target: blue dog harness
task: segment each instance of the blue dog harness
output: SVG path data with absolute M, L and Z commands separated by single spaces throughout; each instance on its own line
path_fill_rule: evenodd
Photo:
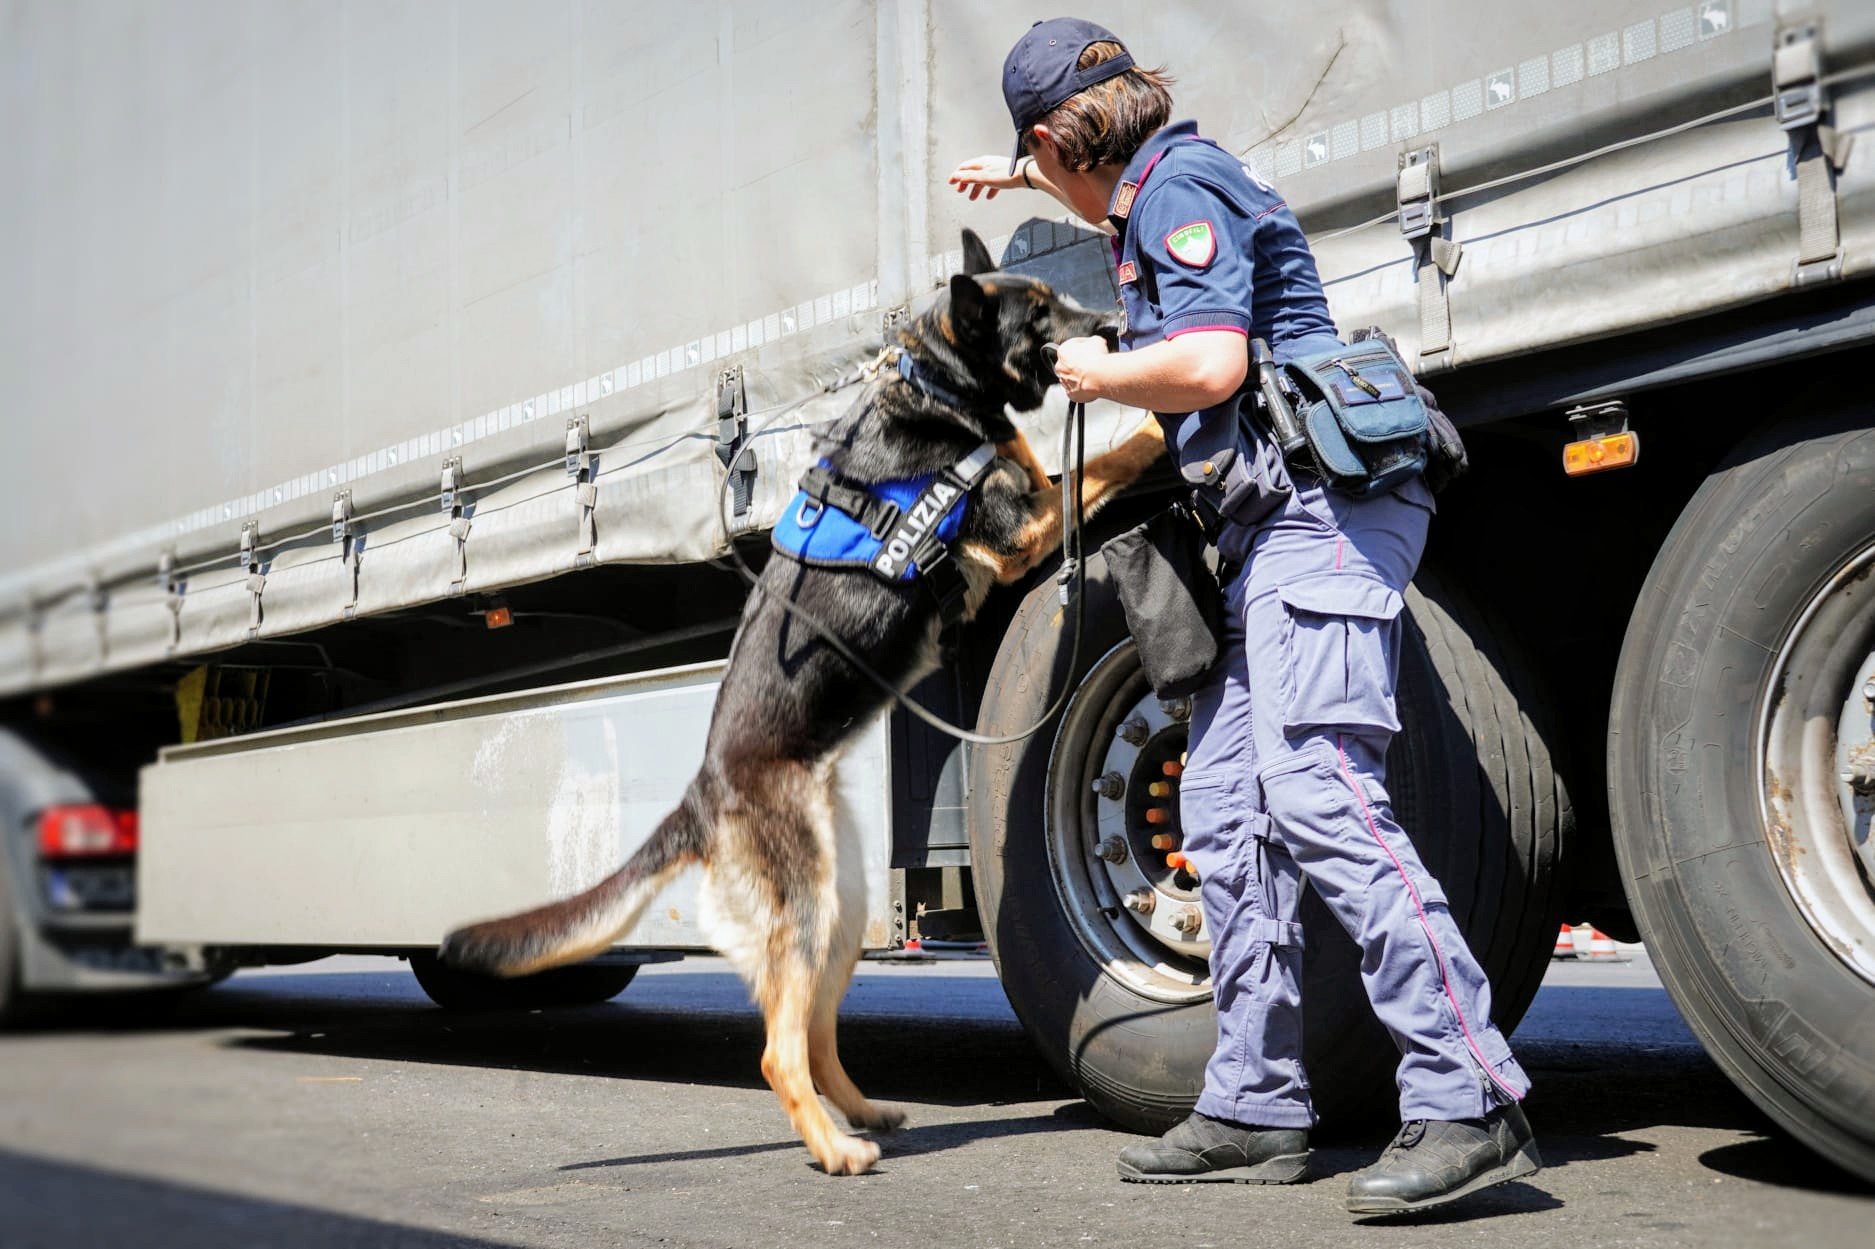
M 842 482 L 825 459 L 803 473 L 799 490 L 772 531 L 773 549 L 797 563 L 825 568 L 866 570 L 891 585 L 922 585 L 936 599 L 941 625 L 940 639 L 948 649 L 965 609 L 967 581 L 949 552 L 962 527 L 971 491 L 996 460 L 995 444 L 986 440 L 944 470 L 907 479 L 858 485 Z M 967 412 L 972 402 L 941 385 L 918 366 L 909 353 L 901 351 L 896 366 L 901 378 L 937 403 Z
M 942 566 L 961 529 L 971 490 L 995 461 L 995 445 L 986 441 L 943 471 L 907 479 L 857 486 L 841 482 L 825 459 L 809 469 L 801 478 L 800 489 L 772 531 L 776 551 L 800 563 L 827 568 L 864 568 L 889 583 L 912 582 Z

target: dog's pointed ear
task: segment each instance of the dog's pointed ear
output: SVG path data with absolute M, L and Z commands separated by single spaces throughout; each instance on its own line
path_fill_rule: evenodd
M 988 249 L 980 237 L 971 229 L 965 227 L 962 231 L 963 248 L 962 252 L 963 262 L 962 273 L 969 275 L 993 272 L 997 266 Z
M 955 325 L 975 325 L 983 321 L 988 314 L 990 300 L 975 278 L 966 273 L 952 275 L 949 287 L 950 300 L 949 315 Z

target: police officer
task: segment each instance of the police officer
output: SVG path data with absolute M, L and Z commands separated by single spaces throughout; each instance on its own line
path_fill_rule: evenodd
M 1223 484 L 1218 545 L 1229 575 L 1220 661 L 1207 687 L 1194 696 L 1180 812 L 1209 930 L 1219 1032 L 1194 1114 L 1156 1141 L 1127 1146 L 1118 1158 L 1121 1178 L 1141 1182 L 1295 1182 L 1308 1173 L 1307 1131 L 1315 1119 L 1302 1057 L 1300 886 L 1306 877 L 1361 948 L 1364 988 L 1400 1050 L 1401 1130 L 1376 1164 L 1352 1177 L 1347 1208 L 1360 1214 L 1416 1210 L 1533 1172 L 1541 1164 L 1519 1103 L 1530 1083 L 1491 1019 L 1489 984 L 1454 923 L 1443 894 L 1393 817 L 1384 784 L 1385 750 L 1394 731 L 1402 598 L 1422 551 L 1434 500 L 1420 478 L 1365 500 L 1326 490 L 1312 474 L 1290 469 L 1264 436 L 1242 430 L 1237 415 L 1248 372 L 1247 336 L 1267 340 L 1278 360 L 1338 343 L 1312 255 L 1292 213 L 1257 171 L 1171 116 L 1167 75 L 1138 66 L 1113 34 L 1090 22 L 1065 17 L 1035 24 L 1007 56 L 1002 86 L 1018 135 L 1015 161 L 990 156 L 963 162 L 949 181 L 972 199 L 1022 187 L 1043 192 L 1111 231 L 1126 322 L 1118 354 L 1094 337 L 1062 343 L 1056 371 L 1071 400 L 1107 399 L 1157 412 L 1182 475 L 1195 486 Z

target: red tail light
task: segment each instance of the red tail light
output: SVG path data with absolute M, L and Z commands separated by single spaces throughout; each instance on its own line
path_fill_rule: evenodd
M 47 808 L 40 815 L 38 838 L 39 853 L 45 858 L 101 857 L 130 855 L 136 851 L 138 836 L 138 816 L 135 810 L 112 809 L 99 805 L 69 805 Z

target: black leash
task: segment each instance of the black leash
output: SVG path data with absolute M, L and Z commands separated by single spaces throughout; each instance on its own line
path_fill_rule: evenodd
M 1075 488 L 1076 477 L 1084 474 L 1085 403 L 1070 402 L 1062 434 L 1061 465 L 1063 560 L 1056 579 L 1062 606 L 1074 602 L 1074 631 L 1068 670 L 1071 675 L 1077 668 L 1084 621 L 1084 575 L 1081 544 L 1084 517 L 1080 491 Z M 832 648 L 899 705 L 931 727 L 961 741 L 986 746 L 1009 745 L 1023 740 L 1042 730 L 1062 710 L 1074 686 L 1065 687 L 1037 722 L 1017 733 L 996 736 L 980 734 L 950 723 L 913 699 L 863 661 L 833 630 L 804 608 L 791 601 L 781 600 L 782 608 L 811 627 Z M 756 592 L 762 592 L 759 577 L 743 559 L 732 538 L 728 552 L 735 570 Z M 1050 343 L 1042 349 L 1052 368 L 1057 354 L 1056 347 Z M 721 516 L 726 535 L 730 529 L 728 516 Z M 1069 473 L 1070 452 L 1076 471 Z M 724 500 L 719 496 L 719 516 Z

